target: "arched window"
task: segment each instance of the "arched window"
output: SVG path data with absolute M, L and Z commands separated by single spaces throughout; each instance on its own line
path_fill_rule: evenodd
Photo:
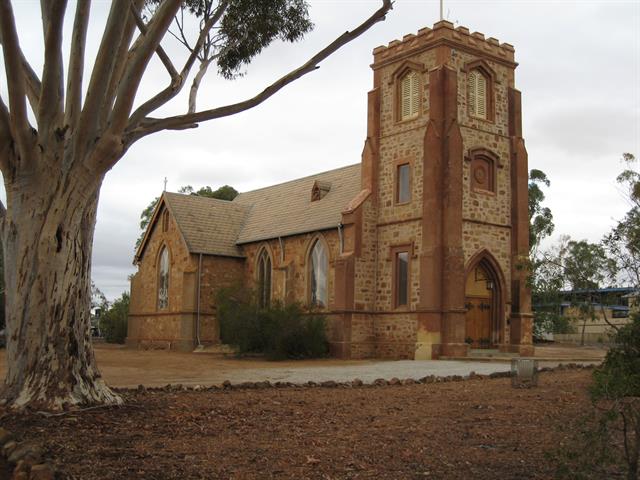
M 272 266 L 271 259 L 266 249 L 263 248 L 259 255 L 257 265 L 258 298 L 259 307 L 264 308 L 269 307 L 271 296 L 271 282 Z
M 401 121 L 412 118 L 418 115 L 420 102 L 420 78 L 419 73 L 413 70 L 409 70 L 400 80 L 399 92 L 400 104 L 399 116 Z
M 488 119 L 488 110 L 487 103 L 489 95 L 488 94 L 488 78 L 478 69 L 473 69 L 468 73 L 469 91 L 469 111 L 472 116 L 483 119 Z
M 163 247 L 159 257 L 158 272 L 158 309 L 164 309 L 168 308 L 168 302 L 169 298 L 168 294 L 169 284 L 169 273 L 170 269 L 169 252 L 167 248 Z
M 327 306 L 328 302 L 328 256 L 325 248 L 320 240 L 316 240 L 311 251 L 309 260 L 310 288 L 310 304 L 323 308 Z

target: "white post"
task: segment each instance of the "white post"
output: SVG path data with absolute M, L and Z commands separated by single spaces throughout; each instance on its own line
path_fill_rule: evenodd
M 442 21 L 444 19 L 443 14 L 443 0 L 440 0 L 440 21 Z

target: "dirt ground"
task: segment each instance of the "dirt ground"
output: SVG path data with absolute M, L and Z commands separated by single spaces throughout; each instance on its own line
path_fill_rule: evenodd
M 243 389 L 177 392 L 151 390 L 125 393 L 126 406 L 114 409 L 99 409 L 50 418 L 39 416 L 16 416 L 0 409 L 0 424 L 23 439 L 42 443 L 48 458 L 75 479 L 360 479 L 554 479 L 554 466 L 545 453 L 571 441 L 573 424 L 589 403 L 586 390 L 591 380 L 591 370 L 566 370 L 540 374 L 538 388 L 513 389 L 508 378 L 396 386 L 370 387 Z
M 471 370 L 484 374 L 509 368 L 508 363 L 488 362 L 467 362 L 463 368 L 459 362 L 384 362 L 373 360 L 346 360 L 330 359 L 272 362 L 256 359 L 244 359 L 224 358 L 206 353 L 187 353 L 160 351 L 142 351 L 109 344 L 96 344 L 95 349 L 99 368 L 108 384 L 116 387 L 161 386 L 168 384 L 201 385 L 222 384 L 226 379 L 236 384 L 246 381 L 279 380 L 299 383 L 311 380 L 333 380 L 348 381 L 358 377 L 366 381 L 365 374 L 369 374 L 371 380 L 379 377 L 418 378 L 431 374 L 446 376 L 454 374 L 467 375 Z M 607 350 L 594 347 L 578 347 L 567 345 L 548 344 L 536 347 L 536 357 L 557 360 L 553 362 L 541 362 L 541 366 L 552 366 L 560 362 L 569 362 L 577 360 L 600 363 Z M 0 349 L 0 378 L 4 378 L 6 370 L 4 350 Z

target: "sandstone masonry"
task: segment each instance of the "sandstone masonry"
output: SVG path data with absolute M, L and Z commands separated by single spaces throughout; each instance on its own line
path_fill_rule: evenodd
M 318 277 L 327 291 L 322 306 L 329 319 L 329 334 L 333 355 L 343 358 L 432 358 L 467 355 L 470 348 L 493 348 L 527 355 L 532 354 L 530 296 L 521 259 L 528 255 L 527 156 L 522 136 L 520 92 L 515 89 L 514 48 L 510 45 L 443 21 L 373 51 L 373 88 L 368 94 L 368 127 L 361 163 L 241 195 L 234 202 L 206 201 L 179 198 L 174 194 L 163 195 L 136 259 L 139 269 L 132 282 L 132 299 L 128 342 L 133 345 L 158 345 L 189 350 L 199 343 L 219 342 L 213 299 L 216 288 L 238 283 L 268 290 L 269 298 L 308 304 L 318 295 Z M 158 309 L 159 256 L 163 248 L 170 251 L 168 308 Z M 317 277 L 311 260 L 315 247 L 325 253 L 326 266 Z M 269 258 L 269 282 L 259 275 Z M 201 212 L 203 208 L 220 218 L 216 222 Z

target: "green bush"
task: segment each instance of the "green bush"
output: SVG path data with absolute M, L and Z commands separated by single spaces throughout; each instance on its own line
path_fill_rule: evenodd
M 124 343 L 127 335 L 127 326 L 129 309 L 130 297 L 128 293 L 124 292 L 120 298 L 116 300 L 110 308 L 101 314 L 99 322 L 101 331 L 107 343 Z
M 631 317 L 631 322 L 619 328 L 613 337 L 613 345 L 609 350 L 601 367 L 594 371 L 594 378 L 595 384 L 591 392 L 594 400 L 608 399 L 615 400 L 627 397 L 640 397 L 640 313 L 633 313 Z
M 220 327 L 220 337 L 222 342 L 237 347 L 239 354 L 261 353 L 271 360 L 313 358 L 325 356 L 328 351 L 328 343 L 326 335 L 326 318 L 318 314 L 305 312 L 301 305 L 296 303 L 286 304 L 276 302 L 267 308 L 260 308 L 257 303 L 255 294 L 246 288 L 233 287 L 219 290 L 216 296 L 217 316 Z
M 551 311 L 537 310 L 539 311 L 534 311 L 533 334 L 535 338 L 540 338 L 547 333 L 566 334 L 571 333 L 575 333 L 576 329 L 571 320 L 568 318 Z

